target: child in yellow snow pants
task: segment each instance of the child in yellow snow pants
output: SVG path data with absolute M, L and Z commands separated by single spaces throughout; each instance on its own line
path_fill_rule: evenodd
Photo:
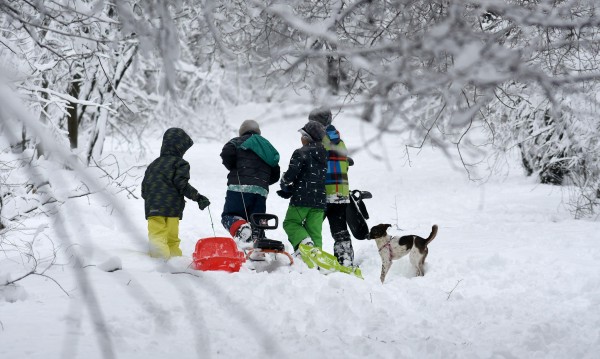
M 179 247 L 180 241 L 178 237 L 179 227 L 179 222 L 182 218 L 185 205 L 185 197 L 196 202 L 202 211 L 211 204 L 208 198 L 198 193 L 196 189 L 188 183 L 190 178 L 190 164 L 182 158 L 186 151 L 193 145 L 193 141 L 181 128 L 170 128 L 164 133 L 160 156 L 149 165 L 145 172 L 141 190 L 145 209 L 145 217 L 148 221 L 148 233 L 150 244 L 150 256 L 168 259 L 173 256 L 181 256 L 182 252 Z

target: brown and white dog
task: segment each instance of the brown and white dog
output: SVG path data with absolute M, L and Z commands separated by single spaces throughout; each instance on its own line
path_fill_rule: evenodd
M 382 266 L 380 279 L 382 284 L 392 264 L 392 261 L 400 258 L 408 254 L 411 264 L 416 268 L 417 276 L 424 276 L 423 265 L 428 254 L 428 244 L 436 237 L 438 226 L 433 224 L 431 233 L 427 239 L 414 235 L 408 235 L 400 237 L 396 236 L 391 236 L 387 234 L 387 228 L 392 226 L 389 224 L 379 224 L 371 228 L 369 235 L 369 239 L 375 240 L 382 260 Z

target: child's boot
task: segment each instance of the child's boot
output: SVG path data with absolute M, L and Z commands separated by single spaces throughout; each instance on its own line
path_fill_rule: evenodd
M 351 241 L 349 240 L 336 240 L 334 243 L 334 254 L 340 264 L 347 267 L 353 266 L 354 258 L 354 253 Z
M 252 242 L 251 238 L 252 234 L 252 229 L 250 225 L 246 220 L 240 219 L 232 224 L 230 228 L 230 232 L 240 248 L 243 249 L 247 249 L 252 247 Z

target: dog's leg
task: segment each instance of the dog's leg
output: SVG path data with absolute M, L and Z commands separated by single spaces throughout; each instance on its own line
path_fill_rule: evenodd
M 423 266 L 423 262 L 421 261 L 420 260 L 416 267 L 416 275 L 419 276 L 424 276 Z
M 389 259 L 390 255 L 389 250 L 385 250 L 381 252 L 382 258 L 382 266 L 380 278 L 382 284 L 383 283 L 388 272 L 393 262 Z
M 409 255 L 410 262 L 416 270 L 416 275 L 419 276 L 423 276 L 424 274 L 422 265 L 423 263 L 423 255 L 417 247 L 413 247 Z
M 424 266 L 425 260 L 428 254 L 428 250 L 426 247 L 423 253 L 419 252 L 415 252 L 415 256 L 413 257 L 411 252 L 411 262 L 415 267 L 417 276 L 424 276 Z
M 428 248 L 425 248 L 423 255 L 420 260 L 418 266 L 418 273 L 420 273 L 419 276 L 424 276 L 424 265 L 426 258 L 428 254 Z

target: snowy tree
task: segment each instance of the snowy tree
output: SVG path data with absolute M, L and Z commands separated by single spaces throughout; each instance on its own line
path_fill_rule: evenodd
M 1 0 L 0 8 L 2 76 L 28 107 L 50 141 L 74 148 L 87 164 L 99 164 L 107 131 L 128 141 L 141 138 L 147 125 L 160 126 L 184 124 L 196 132 L 215 139 L 230 129 L 220 120 L 226 107 L 244 100 L 270 100 L 284 88 L 310 89 L 315 102 L 337 109 L 350 105 L 361 108 L 361 119 L 375 124 L 382 133 L 411 133 L 411 140 L 406 149 L 430 142 L 449 152 L 455 148 L 469 171 L 472 164 L 464 152 L 477 151 L 469 135 L 475 129 L 484 129 L 498 154 L 518 147 L 527 173 L 539 175 L 543 183 L 575 185 L 571 202 L 578 215 L 593 213 L 598 203 L 599 174 L 597 100 L 595 95 L 598 85 L 598 11 L 593 1 L 449 1 L 387 0 L 277 1 L 227 0 L 211 2 L 201 0 L 159 1 L 91 1 L 53 2 Z M 8 143 L 11 151 L 35 148 L 38 156 L 53 157 L 34 130 L 20 123 L 11 133 Z M 163 118 L 173 119 L 169 124 L 163 124 Z
M 320 102 L 340 109 L 348 99 L 363 108 L 362 117 L 367 122 L 375 122 L 382 132 L 408 132 L 413 134 L 414 143 L 408 145 L 418 147 L 428 140 L 445 149 L 456 147 L 468 170 L 472 165 L 462 152 L 476 149 L 469 141 L 469 133 L 476 128 L 484 128 L 489 134 L 489 141 L 501 151 L 514 145 L 522 149 L 524 164 L 529 171 L 539 173 L 543 183 L 562 183 L 567 174 L 581 188 L 592 207 L 597 203 L 598 178 L 597 145 L 598 123 L 595 119 L 595 94 L 599 76 L 597 56 L 598 32 L 598 9 L 593 1 L 420 1 L 399 0 L 395 1 L 315 1 L 235 2 L 253 16 L 244 23 L 244 34 L 250 34 L 253 51 L 270 60 L 271 76 L 286 77 L 293 86 L 310 86 Z M 344 90 L 340 97 L 327 95 Z M 272 34 L 266 42 L 259 37 Z M 583 153 L 594 153 L 583 159 Z M 262 49 L 255 44 L 269 45 Z

